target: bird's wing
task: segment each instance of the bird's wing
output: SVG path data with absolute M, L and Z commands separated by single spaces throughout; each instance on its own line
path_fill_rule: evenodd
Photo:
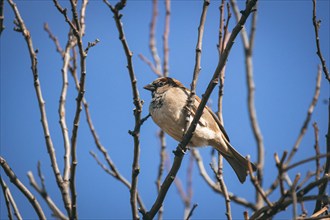
M 204 120 L 203 117 L 208 117 L 212 116 L 215 121 L 217 125 L 220 129 L 224 136 L 227 140 L 229 143 L 230 141 L 229 136 L 227 134 L 224 128 L 219 119 L 213 111 L 207 106 L 205 106 L 203 114 L 204 116 L 200 118 L 199 124 L 202 126 L 207 126 L 207 120 Z M 196 100 L 195 105 L 194 103 L 191 115 L 194 117 L 197 110 L 198 106 L 199 105 L 201 101 L 199 97 L 197 96 L 195 96 Z M 207 113 L 204 111 L 208 111 L 209 115 L 204 113 Z M 210 124 L 209 126 L 211 126 Z

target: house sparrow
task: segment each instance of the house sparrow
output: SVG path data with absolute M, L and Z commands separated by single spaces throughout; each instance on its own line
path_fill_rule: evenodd
M 152 92 L 152 100 L 150 104 L 149 109 L 152 118 L 155 123 L 168 134 L 177 141 L 182 141 L 184 129 L 186 122 L 185 117 L 186 114 L 184 110 L 186 106 L 190 91 L 181 84 L 178 80 L 168 77 L 163 77 L 157 79 L 150 84 L 147 85 L 143 88 Z M 248 168 L 248 161 L 230 145 L 228 136 L 226 133 L 217 116 L 206 106 L 201 117 L 194 133 L 188 145 L 192 147 L 211 146 L 217 150 L 229 163 L 234 170 L 241 183 L 243 183 L 246 179 Z M 195 101 L 193 107 L 192 105 L 190 122 L 190 124 L 200 103 L 200 98 L 195 95 Z M 253 170 L 256 170 L 256 166 L 252 163 L 251 163 Z

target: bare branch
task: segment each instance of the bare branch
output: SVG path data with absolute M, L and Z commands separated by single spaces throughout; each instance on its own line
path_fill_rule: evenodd
M 319 143 L 319 130 L 316 122 L 314 122 L 313 125 L 314 131 L 315 143 L 314 147 L 316 155 L 317 156 L 321 155 L 320 154 Z M 317 181 L 320 177 L 321 171 L 321 167 L 319 158 L 317 158 L 315 159 L 316 165 L 316 173 L 315 177 Z
M 144 56 L 141 54 L 139 54 L 139 58 L 147 64 L 151 69 L 158 77 L 162 77 L 163 76 L 161 72 L 157 69 L 156 68 L 153 63 Z
M 55 151 L 49 129 L 48 125 L 48 121 L 46 113 L 45 102 L 43 98 L 42 93 L 41 86 L 39 80 L 39 76 L 37 62 L 37 55 L 32 42 L 32 38 L 21 17 L 16 5 L 12 0 L 8 0 L 9 3 L 14 11 L 17 22 L 18 28 L 23 35 L 27 44 L 30 56 L 31 62 L 31 66 L 34 82 L 34 86 L 36 93 L 40 111 L 41 117 L 41 121 L 46 144 L 48 153 L 50 157 L 51 162 L 54 175 L 56 179 L 57 184 L 61 192 L 63 201 L 64 201 L 65 207 L 69 215 L 71 211 L 71 200 L 66 185 L 63 181 L 62 177 L 57 164 Z
M 293 219 L 297 219 L 297 202 L 296 187 L 300 178 L 300 174 L 298 173 L 296 176 L 294 181 L 291 187 L 291 192 L 293 204 Z
M 246 79 L 247 83 L 248 95 L 248 109 L 251 126 L 257 145 L 257 168 L 258 166 L 257 173 L 257 178 L 261 188 L 263 184 L 263 180 L 264 158 L 265 158 L 263 137 L 261 131 L 257 117 L 255 105 L 255 85 L 253 77 L 253 64 L 252 60 L 253 48 L 255 36 L 257 16 L 256 11 L 257 4 L 256 3 L 252 17 L 252 21 L 250 35 L 249 37 L 246 30 L 244 26 L 241 32 L 245 55 Z M 231 0 L 230 2 L 234 12 L 236 19 L 238 20 L 240 16 L 239 11 L 236 0 Z M 262 196 L 256 191 L 257 206 L 260 207 L 262 206 Z
M 153 7 L 152 14 L 152 18 L 150 23 L 149 42 L 149 48 L 153 58 L 154 64 L 153 66 L 155 70 L 154 69 L 155 74 L 156 72 L 160 74 L 161 74 L 162 70 L 161 69 L 161 64 L 160 57 L 159 57 L 156 45 L 156 40 L 155 36 L 157 19 L 158 15 L 158 0 L 153 0 L 152 3 Z
M 328 153 L 319 155 L 310 157 L 303 160 L 299 161 L 298 162 L 284 168 L 283 171 L 285 171 L 285 172 L 293 168 L 302 164 L 316 160 L 322 158 L 326 157 L 326 158 L 330 157 L 330 152 Z
M 186 115 L 184 131 L 183 130 L 183 135 L 185 135 L 189 127 L 189 125 L 191 114 L 191 109 L 193 105 L 194 105 L 196 92 L 195 92 L 197 84 L 199 73 L 201 69 L 201 63 L 202 43 L 204 31 L 204 26 L 206 19 L 207 10 L 210 3 L 210 1 L 208 0 L 204 0 L 203 7 L 200 19 L 200 23 L 198 29 L 198 36 L 196 48 L 195 63 L 192 82 L 191 85 L 190 93 L 188 98 L 187 103 L 184 109 L 185 109 L 185 115 Z
M 31 185 L 42 197 L 45 201 L 50 209 L 52 210 L 53 214 L 53 216 L 58 217 L 56 218 L 64 220 L 68 219 L 61 211 L 56 205 L 52 199 L 49 196 L 45 188 L 44 181 L 43 177 L 41 177 L 41 182 L 42 186 L 40 187 L 35 180 L 35 179 L 32 172 L 30 170 L 27 174 Z M 38 173 L 40 172 L 40 168 L 38 168 Z M 39 176 L 40 178 L 40 175 Z
M 5 160 L 5 159 L 0 156 L 0 164 L 3 169 L 8 177 L 9 177 L 11 182 L 18 188 L 29 201 L 31 205 L 32 205 L 35 211 L 39 218 L 40 219 L 46 219 L 46 218 L 42 209 L 39 203 L 36 198 L 26 187 L 18 178 L 10 167 Z
M 248 165 L 249 173 L 251 180 L 252 183 L 256 189 L 262 197 L 265 202 L 266 202 L 268 206 L 272 207 L 273 205 L 267 197 L 263 189 L 260 185 L 260 183 L 259 183 L 257 178 L 253 175 L 253 171 L 249 158 L 247 158 L 248 162 L 249 162 Z
M 189 220 L 193 214 L 194 210 L 197 208 L 198 204 L 194 204 L 189 213 L 186 219 L 187 220 Z
M 329 71 L 326 65 L 326 62 L 322 54 L 320 47 L 319 29 L 321 24 L 321 20 L 317 20 L 316 15 L 316 0 L 313 0 L 313 17 L 312 17 L 314 29 L 316 42 L 317 52 L 317 54 L 321 62 L 324 74 L 325 74 L 325 77 L 328 81 L 330 84 L 330 76 Z
M 230 220 L 232 219 L 231 212 L 230 200 L 226 185 L 224 181 L 224 180 L 222 172 L 222 167 L 223 166 L 219 167 L 220 172 L 217 172 L 212 163 L 210 165 L 216 177 L 220 184 L 220 187 L 225 199 L 226 211 L 226 215 L 228 220 Z M 219 154 L 219 158 L 222 158 L 221 154 L 220 156 Z
M 323 207 L 323 208 L 316 212 L 312 215 L 311 214 L 311 218 L 319 217 L 320 216 L 328 210 L 329 206 L 329 204 Z M 323 217 L 325 217 L 324 215 Z
M 210 177 L 207 173 L 204 165 L 203 160 L 197 149 L 191 149 L 191 152 L 195 158 L 200 174 L 211 189 L 215 191 L 215 192 L 223 195 L 223 193 L 220 188 Z M 256 210 L 256 205 L 255 207 L 254 203 L 246 201 L 245 199 L 237 196 L 232 193 L 228 192 L 230 200 L 245 207 L 249 208 L 253 210 Z
M 3 23 L 4 21 L 4 0 L 0 0 L 0 37 L 2 32 L 4 30 L 5 28 L 5 27 Z
M 58 40 L 56 36 L 54 36 L 49 27 L 47 23 L 44 23 L 44 30 L 48 33 L 49 37 L 54 42 L 56 47 L 56 51 L 62 55 L 63 57 L 63 49 L 62 49 Z
M 169 46 L 168 42 L 170 27 L 170 12 L 171 14 L 170 7 L 170 0 L 165 0 L 166 15 L 165 16 L 165 25 L 163 37 L 163 48 L 164 52 L 163 69 L 163 74 L 164 76 L 168 76 L 169 74 Z
M 285 163 L 286 167 L 288 165 L 293 157 L 297 151 L 299 147 L 301 141 L 305 134 L 307 130 L 308 125 L 311 118 L 318 99 L 320 94 L 321 82 L 321 77 L 322 71 L 321 73 L 321 69 L 319 66 L 318 70 L 316 82 L 315 90 L 313 98 L 311 104 L 310 104 L 307 112 L 307 116 L 301 129 L 298 137 L 290 153 L 288 158 Z
M 320 92 L 321 80 L 321 76 L 322 72 L 320 67 L 319 65 L 318 70 L 316 84 L 314 95 L 311 103 L 308 109 L 307 116 L 300 131 L 299 135 L 288 157 L 285 163 L 286 167 L 288 165 L 297 151 L 299 147 L 301 141 L 306 131 L 314 109 L 317 103 L 319 96 Z
M 130 201 L 131 205 L 132 213 L 134 219 L 139 219 L 138 211 L 137 206 L 137 190 L 138 176 L 140 168 L 139 166 L 140 148 L 140 140 L 139 138 L 140 128 L 142 124 L 141 119 L 142 106 L 143 104 L 140 98 L 139 93 L 137 86 L 137 82 L 133 67 L 132 57 L 133 55 L 129 48 L 124 32 L 123 25 L 122 27 L 121 19 L 122 15 L 120 14 L 120 10 L 125 7 L 126 1 L 122 0 L 116 4 L 115 8 L 106 0 L 104 1 L 112 12 L 114 17 L 119 34 L 119 38 L 122 44 L 127 60 L 127 66 L 130 78 L 131 83 L 133 100 L 135 107 L 134 112 L 135 120 L 135 124 L 134 131 L 129 133 L 133 136 L 134 142 L 134 152 L 132 168 L 132 175 L 131 196 Z
M 12 214 L 11 208 L 10 205 L 12 206 L 14 213 L 14 214 L 18 220 L 22 220 L 22 218 L 18 208 L 14 199 L 8 187 L 0 175 L 0 181 L 1 187 L 3 191 L 4 196 L 7 209 L 8 213 L 8 218 L 11 220 L 13 219 Z

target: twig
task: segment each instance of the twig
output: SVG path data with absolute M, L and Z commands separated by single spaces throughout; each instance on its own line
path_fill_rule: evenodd
M 158 77 L 162 77 L 163 76 L 161 72 L 157 69 L 156 68 L 153 63 L 144 56 L 141 54 L 139 54 L 139 58 L 147 64 L 151 69 Z
M 48 153 L 51 161 L 52 167 L 53 172 L 56 179 L 57 184 L 61 192 L 64 204 L 69 216 L 71 211 L 71 200 L 69 196 L 69 192 L 66 190 L 67 188 L 63 180 L 57 164 L 55 151 L 53 143 L 48 126 L 48 122 L 45 105 L 45 102 L 42 95 L 41 85 L 40 85 L 38 69 L 37 62 L 37 55 L 35 50 L 33 46 L 32 39 L 30 33 L 26 27 L 22 18 L 13 0 L 8 0 L 8 2 L 14 11 L 17 22 L 18 28 L 23 35 L 27 44 L 30 56 L 32 73 L 33 74 L 34 86 L 36 93 L 41 117 L 41 121 L 46 144 Z
M 35 180 L 35 179 L 31 171 L 29 171 L 28 174 L 27 173 L 30 183 L 30 185 L 40 194 L 47 204 L 50 209 L 52 210 L 53 214 L 53 216 L 58 217 L 56 218 L 64 220 L 68 219 L 61 211 L 56 205 L 52 199 L 49 196 L 45 188 L 44 181 L 43 177 L 41 177 L 41 185 L 42 183 L 41 189 L 39 186 Z M 38 167 L 38 173 L 40 172 Z
M 53 0 L 57 9 L 64 17 L 66 21 L 72 29 L 73 33 L 77 40 L 77 44 L 79 49 L 80 59 L 80 67 L 81 75 L 79 85 L 80 85 L 80 89 L 77 96 L 76 101 L 76 109 L 74 118 L 73 123 L 73 128 L 71 138 L 71 164 L 70 181 L 71 197 L 72 201 L 71 208 L 71 215 L 69 216 L 72 220 L 77 218 L 77 196 L 75 183 L 77 160 L 77 152 L 76 154 L 77 146 L 77 141 L 78 129 L 80 118 L 80 113 L 82 109 L 81 106 L 85 91 L 86 66 L 86 61 L 87 53 L 84 49 L 82 40 L 84 28 L 84 16 L 87 4 L 87 0 L 83 2 L 82 7 L 86 7 L 81 9 L 81 13 L 83 17 L 81 21 L 83 22 L 81 25 L 77 11 L 77 2 L 73 0 L 70 0 L 71 8 L 73 19 L 74 25 L 68 17 L 67 10 L 62 8 L 59 4 L 57 0 Z
M 328 210 L 329 206 L 330 205 L 327 205 L 325 206 L 321 209 L 313 214 L 313 215 L 310 216 L 311 218 L 318 217 Z
M 194 157 L 196 161 L 199 172 L 202 177 L 205 181 L 210 187 L 213 190 L 217 193 L 224 195 L 220 188 L 219 185 L 214 182 L 207 173 L 204 166 L 203 160 L 197 149 L 192 149 L 191 152 Z M 246 201 L 246 200 L 233 194 L 233 193 L 228 192 L 230 200 L 245 207 L 249 208 L 253 210 L 256 210 L 254 203 Z
M 159 194 L 159 192 L 161 188 L 161 182 L 164 170 L 164 166 L 166 158 L 166 143 L 165 132 L 162 130 L 160 130 L 159 135 L 158 134 L 160 141 L 160 162 L 159 162 L 157 178 L 156 183 L 157 191 Z M 162 206 L 159 211 L 158 214 L 158 220 L 161 220 L 163 215 L 163 206 Z
M 4 21 L 4 0 L 0 0 L 0 37 L 2 32 L 4 30 L 5 28 L 5 27 L 3 23 Z
M 271 209 L 270 210 L 269 206 L 265 206 L 260 209 L 257 210 L 250 218 L 250 220 L 259 219 L 269 219 L 276 214 L 284 210 L 293 203 L 293 202 L 292 198 L 283 199 L 283 197 L 281 197 L 281 200 L 277 201 L 279 202 L 274 203 L 274 207 Z M 310 195 L 312 196 L 305 196 L 299 197 L 298 195 L 297 200 L 299 202 L 320 200 L 326 203 L 328 203 L 330 202 L 330 198 L 329 197 L 325 195 L 320 196 L 314 195 Z
M 280 190 L 282 197 L 285 196 L 286 192 L 284 188 L 283 177 L 284 169 L 283 164 L 285 159 L 287 155 L 287 151 L 284 151 L 282 156 L 281 161 L 279 158 L 277 153 L 274 154 L 276 165 L 276 166 L 278 169 L 278 179 L 280 186 Z
M 317 20 L 316 15 L 316 0 L 313 0 L 313 17 L 312 17 L 314 29 L 316 42 L 317 52 L 317 54 L 321 62 L 324 74 L 325 74 L 325 77 L 328 81 L 330 84 L 330 76 L 329 71 L 326 65 L 326 62 L 322 54 L 320 47 L 319 29 L 320 28 L 321 20 Z
M 163 48 L 164 52 L 163 65 L 163 75 L 167 77 L 169 74 L 169 46 L 168 42 L 170 27 L 170 12 L 171 14 L 170 7 L 170 0 L 165 0 L 165 6 L 166 10 L 165 19 L 165 24 L 163 38 Z
M 46 218 L 42 209 L 39 203 L 36 198 L 25 186 L 19 179 L 15 174 L 8 164 L 5 160 L 5 159 L 0 156 L 0 164 L 3 169 L 10 180 L 24 195 L 29 201 L 30 203 L 33 207 L 39 218 L 40 219 L 46 219 Z
M 330 152 L 327 152 L 329 153 L 319 155 L 317 156 L 313 156 L 300 161 L 298 161 L 298 162 L 284 168 L 283 171 L 285 171 L 285 172 L 295 167 L 308 162 L 316 160 L 322 158 L 326 157 L 326 158 L 330 157 Z
M 134 140 L 134 152 L 132 168 L 131 196 L 130 200 L 133 218 L 135 219 L 139 219 L 138 211 L 137 206 L 137 190 L 138 176 L 140 168 L 139 166 L 140 142 L 139 135 L 141 126 L 141 122 L 142 102 L 140 98 L 137 86 L 137 82 L 133 67 L 132 57 L 132 53 L 129 48 L 124 32 L 123 25 L 122 27 L 121 19 L 122 15 L 120 14 L 120 10 L 125 7 L 126 0 L 122 0 L 117 3 L 114 8 L 107 0 L 104 0 L 105 3 L 113 13 L 116 24 L 119 34 L 119 38 L 122 44 L 127 60 L 127 66 L 130 78 L 131 83 L 133 100 L 135 107 L 134 111 L 135 121 L 135 125 L 134 130 L 131 134 Z
M 316 155 L 317 156 L 321 155 L 320 154 L 319 143 L 319 130 L 316 122 L 314 122 L 313 125 L 314 131 L 315 143 L 314 147 Z M 315 159 L 316 165 L 316 172 L 315 176 L 316 180 L 320 178 L 321 168 L 320 162 L 319 158 L 317 158 Z
M 197 208 L 198 204 L 194 203 L 196 204 L 193 204 L 193 206 L 190 211 L 186 219 L 187 220 L 189 220 L 193 214 L 194 210 Z
M 68 41 L 66 45 L 65 50 L 61 52 L 63 63 L 61 70 L 62 76 L 62 88 L 60 98 L 58 111 L 60 120 L 59 120 L 62 132 L 64 144 L 64 163 L 63 180 L 66 184 L 67 188 L 69 184 L 70 172 L 71 163 L 70 165 L 71 147 L 71 146 L 68 127 L 67 128 L 66 115 L 66 108 L 65 108 L 67 92 L 68 88 L 68 75 L 67 73 L 70 62 L 70 50 L 74 47 L 76 43 L 75 39 L 71 33 L 69 33 L 68 36 Z M 50 37 L 55 43 L 56 45 L 57 51 L 60 51 L 59 47 L 60 49 L 59 43 L 55 37 L 51 35 L 51 33 L 49 29 L 47 29 Z
M 224 23 L 224 5 L 225 1 L 223 0 L 219 8 L 220 10 L 220 18 L 219 37 L 218 45 L 219 57 L 220 57 L 223 52 L 226 45 L 229 39 L 228 27 L 230 18 L 231 18 L 231 14 L 228 2 L 227 5 L 227 21 L 225 26 Z M 222 110 L 222 106 L 224 91 L 225 74 L 225 70 L 226 66 L 224 66 L 224 67 L 220 74 L 219 78 L 220 84 L 219 82 L 218 102 L 218 109 L 217 114 L 219 119 L 222 124 L 223 125 L 224 125 L 223 118 Z M 224 31 L 224 35 L 223 37 L 223 33 Z
M 278 201 L 274 202 L 272 207 L 268 206 L 265 206 L 257 210 L 250 218 L 251 220 L 256 219 L 268 219 L 275 215 L 277 213 L 283 210 L 288 206 L 292 204 L 293 204 L 293 199 L 289 197 L 287 193 L 286 194 L 281 196 Z M 306 194 L 312 190 L 317 187 L 319 187 L 326 183 L 330 180 L 330 176 L 325 176 L 320 179 L 316 181 L 312 182 L 296 193 L 297 198 L 297 202 L 299 202 L 313 200 L 315 201 L 318 200 L 325 203 L 330 203 L 330 196 L 329 198 L 326 194 L 320 195 L 306 196 Z
M 244 220 L 249 220 L 249 215 L 247 211 L 245 211 L 243 212 Z
M 263 174 L 265 154 L 264 151 L 264 145 L 263 138 L 257 117 L 255 105 L 255 85 L 253 77 L 253 65 L 252 58 L 256 27 L 256 23 L 257 19 L 256 11 L 257 3 L 253 10 L 254 12 L 252 16 L 252 21 L 250 33 L 249 37 L 244 27 L 241 32 L 242 39 L 244 48 L 245 56 L 246 79 L 247 83 L 248 95 L 248 109 L 250 121 L 252 129 L 257 145 L 257 178 L 261 188 L 263 184 Z M 236 0 L 231 0 L 230 2 L 232 6 L 236 19 L 238 20 L 240 16 L 239 11 Z M 257 206 L 260 207 L 262 206 L 262 196 L 256 191 Z
M 100 40 L 98 39 L 96 39 L 92 42 L 88 42 L 88 46 L 86 47 L 85 52 L 87 54 L 90 48 L 95 46 L 96 44 L 100 42 Z
M 10 208 L 10 204 L 11 206 L 10 201 L 9 197 L 10 191 L 6 184 L 2 178 L 0 175 L 0 182 L 4 197 L 7 210 L 8 219 L 12 220 L 13 219 L 12 214 L 11 207 Z
M 153 0 L 152 3 L 153 7 L 152 14 L 152 18 L 150 23 L 149 42 L 149 47 L 154 63 L 155 64 L 151 66 L 155 69 L 154 71 L 157 75 L 157 72 L 160 76 L 162 74 L 160 57 L 159 57 L 156 45 L 156 41 L 155 36 L 157 19 L 158 15 L 158 0 Z
M 296 176 L 294 181 L 291 187 L 291 192 L 293 204 L 293 219 L 297 219 L 297 202 L 296 187 L 300 178 L 300 174 L 298 173 Z
M 210 165 L 217 179 L 220 184 L 220 187 L 225 199 L 226 211 L 226 215 L 228 220 L 230 220 L 232 219 L 231 212 L 230 200 L 229 195 L 227 189 L 227 188 L 224 181 L 222 172 L 220 172 L 218 173 L 214 167 L 215 166 L 211 163 Z M 220 154 L 219 157 L 221 156 Z
M 110 169 L 100 161 L 96 154 L 92 151 L 89 151 L 90 155 L 94 158 L 98 165 L 107 173 L 112 176 L 116 179 L 121 182 L 129 189 L 131 189 L 131 185 L 129 181 L 126 179 L 120 174 L 115 166 L 111 160 L 108 154 L 107 154 L 109 158 L 106 159 L 109 167 L 110 167 Z M 139 209 L 144 210 L 144 206 L 141 198 L 140 197 L 138 191 L 137 194 L 137 199 L 139 204 L 141 208 Z
M 203 7 L 200 19 L 200 23 L 198 29 L 198 36 L 196 48 L 195 63 L 192 82 L 191 85 L 190 93 L 188 98 L 187 103 L 184 109 L 185 109 L 185 114 L 186 118 L 185 121 L 185 125 L 183 133 L 184 136 L 189 128 L 189 124 L 191 115 L 191 109 L 195 102 L 195 97 L 196 91 L 195 93 L 198 78 L 200 70 L 201 70 L 201 63 L 202 43 L 204 31 L 204 25 L 206 20 L 207 10 L 210 3 L 210 1 L 208 0 L 204 0 Z
M 56 47 L 56 51 L 62 55 L 63 57 L 63 49 L 61 47 L 57 37 L 53 35 L 53 34 L 50 29 L 47 23 L 44 23 L 44 30 L 48 33 L 49 37 L 50 38 L 51 38 L 53 42 L 54 42 Z
M 257 178 L 253 175 L 253 170 L 248 156 L 247 161 L 248 159 L 248 165 L 249 173 L 251 180 L 251 181 L 256 189 L 262 197 L 265 202 L 266 202 L 269 207 L 272 207 L 273 205 L 267 197 L 263 189 L 260 185 L 260 183 L 259 183 Z
M 321 80 L 321 76 L 322 72 L 320 67 L 319 65 L 318 70 L 316 84 L 314 95 L 311 103 L 308 109 L 307 116 L 300 131 L 299 135 L 288 157 L 285 163 L 286 167 L 288 165 L 293 157 L 297 151 L 299 147 L 301 141 L 306 131 L 314 109 L 317 103 L 319 96 L 320 92 Z
M 1 186 L 4 196 L 7 209 L 8 214 L 8 218 L 11 220 L 13 219 L 12 213 L 10 205 L 12 206 L 14 213 L 14 214 L 18 220 L 22 220 L 22 218 L 18 208 L 17 207 L 15 200 L 13 198 L 8 186 L 7 186 L 5 182 L 0 175 L 0 182 Z

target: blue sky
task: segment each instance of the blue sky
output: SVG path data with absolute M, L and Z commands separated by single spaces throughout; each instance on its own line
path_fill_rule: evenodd
M 314 92 L 318 63 L 312 21 L 312 1 L 259 1 L 257 28 L 253 60 L 256 89 L 255 105 L 265 145 L 265 189 L 275 180 L 277 171 L 274 162 L 274 152 L 282 154 L 283 150 L 290 150 L 298 136 Z M 132 97 L 125 57 L 111 12 L 102 1 L 89 1 L 86 14 L 86 34 L 83 40 L 86 47 L 88 41 L 100 39 L 100 43 L 89 51 L 87 59 L 86 99 L 89 103 L 93 121 L 102 143 L 108 150 L 118 169 L 126 178 L 130 180 L 133 151 L 133 140 L 127 131 L 133 129 L 134 123 Z M 20 34 L 12 30 L 14 17 L 12 10 L 5 2 L 5 29 L 1 36 L 1 153 L 24 184 L 28 186 L 27 172 L 31 171 L 37 176 L 37 161 L 41 162 L 48 191 L 60 208 L 64 210 L 52 171 L 43 136 L 26 43 Z M 51 1 L 17 1 L 17 5 L 31 34 L 34 45 L 39 50 L 38 63 L 41 85 L 46 105 L 50 129 L 59 165 L 62 171 L 63 143 L 59 124 L 58 107 L 61 86 L 61 70 L 62 60 L 42 26 L 46 22 L 65 48 L 68 26 Z M 78 165 L 77 170 L 78 214 L 80 218 L 103 218 L 122 219 L 131 218 L 128 190 L 120 183 L 105 173 L 88 153 L 92 150 L 102 158 L 96 148 L 82 112 L 78 137 Z M 247 92 L 242 42 L 239 36 L 232 49 L 227 65 L 223 109 L 225 127 L 233 145 L 244 155 L 250 154 L 252 161 L 256 160 L 256 145 L 249 122 L 247 108 Z M 171 2 L 170 47 L 170 75 L 189 87 L 192 77 L 199 20 L 203 1 L 175 1 Z M 145 102 L 142 115 L 148 115 L 148 104 L 151 98 L 149 92 L 141 88 L 156 78 L 147 65 L 137 57 L 139 53 L 149 58 L 148 38 L 152 7 L 151 1 L 129 1 L 123 12 L 123 22 L 127 39 L 133 55 L 133 61 L 141 97 Z M 156 197 L 155 181 L 157 176 L 160 146 L 157 137 L 158 127 L 149 119 L 141 128 L 141 170 L 138 187 L 146 207 L 150 208 Z M 211 1 L 208 11 L 204 37 L 200 78 L 197 88 L 198 96 L 203 93 L 217 65 L 218 55 L 216 47 L 219 21 L 219 1 Z M 197 166 L 193 166 L 193 194 L 192 203 L 199 203 L 192 218 L 199 219 L 211 218 L 226 219 L 223 197 L 213 192 L 199 176 Z M 321 152 L 325 151 L 325 135 L 327 131 L 327 101 L 329 97 L 329 86 L 322 74 L 321 94 L 310 123 L 318 122 Z M 320 32 L 322 51 L 329 64 L 330 3 L 325 0 L 317 3 L 317 17 L 322 20 Z M 231 168 L 225 162 L 225 179 L 229 191 L 253 201 L 254 189 L 249 180 L 241 186 Z M 177 193 L 176 187 L 172 186 L 164 203 L 164 218 L 183 218 L 183 204 Z M 314 155 L 314 135 L 311 123 L 293 162 Z M 1 174 L 9 186 L 24 218 L 37 218 L 28 202 L 3 174 L 1 169 Z M 71 131 L 74 116 L 76 94 L 73 79 L 69 77 L 69 88 L 66 107 L 68 127 Z M 157 28 L 157 46 L 162 58 L 162 39 L 165 11 L 164 2 L 160 1 Z M 315 170 L 314 163 L 310 163 L 289 172 L 291 179 L 299 171 L 304 177 L 308 170 Z M 200 149 L 209 175 L 213 177 L 208 165 L 210 161 L 210 147 Z M 179 175 L 185 187 L 189 154 L 184 159 Z M 245 208 L 232 203 L 233 218 L 242 218 Z M 167 136 L 168 152 L 172 151 L 178 143 Z M 293 212 L 289 209 L 276 217 L 289 219 Z M 37 196 L 48 217 L 52 216 L 41 197 Z M 1 205 L 0 219 L 7 218 L 5 206 Z M 210 99 L 215 111 L 217 90 Z M 278 190 L 269 198 L 273 201 L 278 198 Z M 231 17 L 230 29 L 234 28 L 235 18 Z M 61 1 L 62 7 L 69 7 L 68 2 Z M 310 215 L 314 206 L 307 203 Z M 240 9 L 244 8 L 244 1 L 239 1 Z M 3 195 L 1 191 L 0 200 L 3 205 Z

